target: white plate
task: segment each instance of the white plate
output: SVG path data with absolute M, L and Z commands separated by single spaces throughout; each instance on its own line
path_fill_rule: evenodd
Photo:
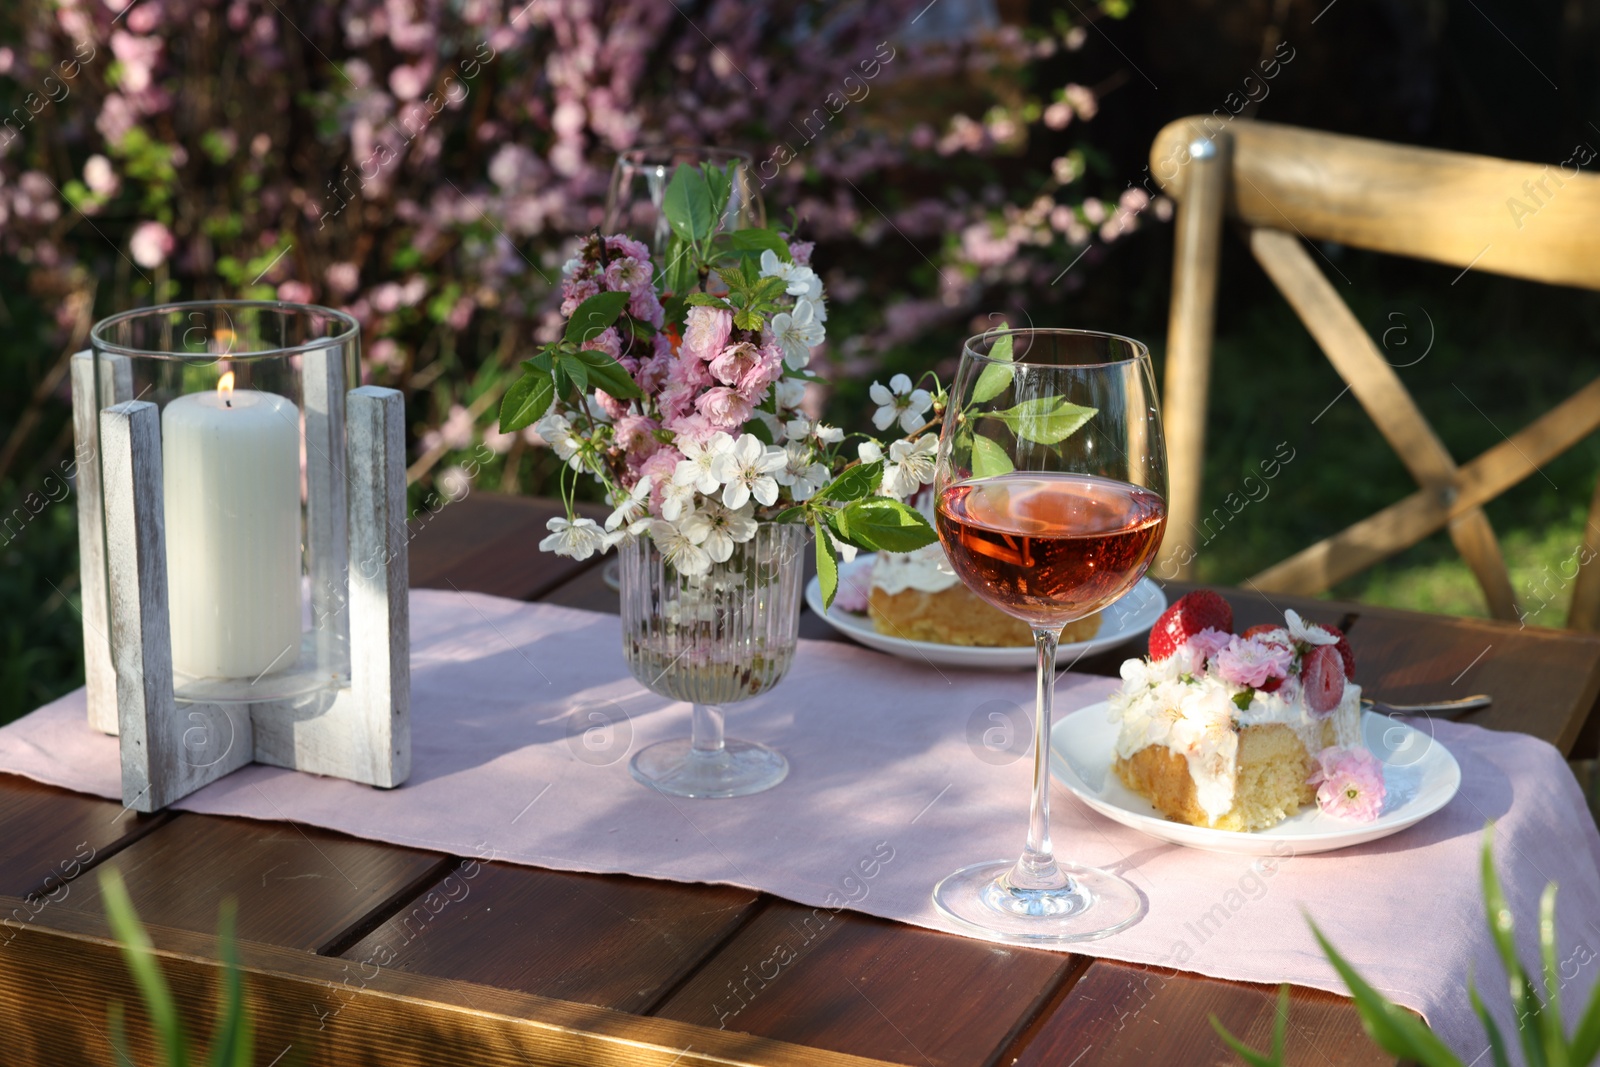
M 1362 717 L 1363 736 L 1370 750 L 1383 762 L 1387 799 L 1380 817 L 1373 823 L 1357 823 L 1329 816 L 1313 806 L 1269 829 L 1255 832 L 1232 832 L 1167 821 L 1147 800 L 1127 788 L 1110 768 L 1119 728 L 1108 720 L 1108 705 L 1102 701 L 1066 716 L 1052 726 L 1051 763 L 1055 778 L 1095 810 L 1117 822 L 1164 841 L 1208 851 L 1265 856 L 1287 844 L 1297 853 L 1325 852 L 1364 843 L 1399 832 L 1439 810 L 1457 793 L 1461 778 L 1459 765 L 1445 747 L 1431 737 L 1391 718 L 1366 711 Z
M 868 647 L 902 657 L 946 666 L 1003 669 L 1035 668 L 1036 654 L 1031 646 L 999 647 L 977 647 L 908 640 L 879 633 L 868 616 L 844 611 L 836 605 L 825 613 L 818 578 L 812 577 L 805 590 L 806 602 L 812 611 L 839 632 Z M 1156 583 L 1145 577 L 1126 596 L 1104 610 L 1100 631 L 1091 639 L 1059 645 L 1057 661 L 1069 663 L 1084 655 L 1110 648 L 1147 633 L 1168 605 L 1165 594 Z M 875 554 L 860 554 L 852 566 L 867 571 Z

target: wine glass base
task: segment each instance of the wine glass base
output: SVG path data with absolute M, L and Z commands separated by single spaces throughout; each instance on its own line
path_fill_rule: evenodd
M 638 781 L 662 793 L 687 798 L 725 798 L 751 795 L 774 787 L 786 778 L 789 768 L 786 758 L 775 750 L 761 744 L 727 738 L 721 751 L 709 754 L 695 750 L 689 738 L 660 742 L 642 749 L 630 763 L 630 771 Z
M 1148 908 L 1145 899 L 1131 883 L 1109 872 L 1057 861 L 1059 868 L 1069 879 L 1067 887 L 1057 890 L 1024 890 L 1011 887 L 1008 878 L 1017 862 L 1013 860 L 999 860 L 968 866 L 949 875 L 934 888 L 933 901 L 941 914 L 982 933 L 987 939 L 1022 945 L 1055 945 L 1099 939 L 1121 931 L 1142 918 Z

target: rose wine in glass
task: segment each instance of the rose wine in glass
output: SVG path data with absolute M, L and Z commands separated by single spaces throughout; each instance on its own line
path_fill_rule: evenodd
M 1049 745 L 1057 644 L 1063 625 L 1106 608 L 1134 588 L 1158 550 L 1165 524 L 1165 450 L 1148 351 L 1138 342 L 1112 335 L 1066 330 L 1000 330 L 967 341 L 943 426 L 936 486 L 936 528 L 955 572 L 974 594 L 1032 627 L 1038 656 L 1034 778 L 1027 840 L 1021 858 L 976 863 L 947 877 L 933 891 L 940 912 L 997 940 L 1027 944 L 1059 944 L 1108 936 L 1140 919 L 1146 907 L 1144 897 L 1122 876 L 1056 859 L 1049 830 Z

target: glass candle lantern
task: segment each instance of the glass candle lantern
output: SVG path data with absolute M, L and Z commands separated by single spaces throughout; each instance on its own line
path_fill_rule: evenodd
M 347 684 L 349 677 L 348 572 L 345 406 L 347 389 L 357 382 L 359 325 L 350 315 L 325 308 L 274 302 L 178 302 L 116 314 L 96 324 L 91 332 L 96 411 L 126 400 L 147 400 L 160 408 L 161 508 L 166 550 L 167 594 L 175 699 L 189 704 L 253 704 L 294 699 Z M 134 624 L 106 612 L 111 627 Z

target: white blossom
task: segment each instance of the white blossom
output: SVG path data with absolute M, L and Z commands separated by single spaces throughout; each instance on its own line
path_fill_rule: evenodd
M 718 454 L 714 463 L 713 473 L 717 481 L 724 485 L 722 500 L 727 507 L 736 509 L 744 506 L 752 497 L 761 505 L 771 505 L 777 500 L 778 484 L 772 474 L 786 466 L 786 454 L 784 450 L 765 445 L 753 435 L 746 434 L 741 436 L 731 450 Z
M 874 424 L 879 431 L 887 430 L 897 419 L 905 433 L 915 432 L 924 422 L 922 416 L 932 408 L 932 397 L 928 391 L 920 388 L 914 388 L 911 380 L 906 374 L 897 374 L 892 377 L 888 388 L 875 381 L 868 391 L 873 402 L 880 405 L 873 417 Z
M 548 520 L 546 529 L 552 532 L 539 543 L 540 551 L 547 551 L 581 561 L 586 560 L 597 552 L 604 552 L 609 544 L 606 534 L 594 520 L 587 518 L 572 520 L 558 515 Z
M 883 458 L 883 450 L 877 442 L 869 440 L 861 442 L 858 446 L 858 457 L 861 463 L 866 464 L 877 462 Z
M 776 383 L 774 390 L 776 405 L 780 410 L 791 410 L 799 408 L 804 399 L 806 388 L 806 383 L 803 379 L 791 378 L 785 378 Z
M 702 443 L 682 438 L 677 444 L 685 458 L 677 463 L 673 476 L 673 483 L 680 486 L 690 486 L 702 493 L 713 494 L 722 484 L 715 471 L 718 458 L 733 448 L 733 438 L 725 432 L 719 431 Z
M 561 415 L 551 413 L 541 419 L 535 428 L 540 437 L 553 449 L 561 460 L 566 461 L 573 470 L 581 469 L 583 461 L 582 453 L 585 447 L 585 441 L 574 432 L 568 420 Z
M 896 441 L 891 444 L 888 464 L 885 468 L 881 486 L 883 494 L 902 500 L 909 498 L 924 484 L 931 484 L 934 479 L 939 438 L 932 434 L 925 434 L 914 442 Z
M 685 512 L 693 510 L 697 493 L 693 485 L 680 485 L 673 481 L 669 481 L 662 488 L 660 507 L 661 518 L 669 522 L 677 522 Z
M 760 253 L 760 277 L 780 277 L 786 282 L 786 292 L 792 296 L 814 299 L 820 298 L 822 291 L 821 280 L 810 267 L 782 260 L 769 248 Z
M 626 493 L 619 491 L 613 501 L 615 509 L 604 525 L 607 532 L 614 532 L 621 526 L 630 526 L 646 515 L 652 479 L 648 474 L 640 478 L 631 491 Z
M 708 501 L 704 509 L 692 512 L 683 518 L 679 524 L 679 529 L 686 538 L 706 551 L 713 563 L 726 562 L 731 556 L 735 546 L 748 541 L 755 535 L 758 525 L 753 516 L 753 505 L 748 503 L 739 509 L 730 509 L 714 501 Z
M 829 468 L 821 462 L 811 462 L 811 449 L 801 441 L 793 441 L 787 446 L 785 468 L 774 475 L 779 484 L 790 487 L 793 499 L 798 503 L 807 500 L 829 481 Z
M 813 422 L 801 415 L 787 423 L 785 428 L 788 439 L 792 441 L 801 441 L 814 436 L 821 444 L 836 444 L 843 441 L 844 434 L 841 429 L 818 422 Z
M 664 560 L 682 575 L 690 577 L 707 573 L 711 566 L 711 559 L 706 550 L 694 543 L 672 522 L 654 519 L 649 525 L 649 532 Z
M 792 369 L 804 368 L 810 361 L 812 348 L 821 343 L 825 338 L 825 329 L 815 316 L 815 308 L 812 302 L 802 297 L 796 303 L 791 312 L 779 312 L 771 318 L 770 327 L 773 338 L 783 351 L 786 365 Z

